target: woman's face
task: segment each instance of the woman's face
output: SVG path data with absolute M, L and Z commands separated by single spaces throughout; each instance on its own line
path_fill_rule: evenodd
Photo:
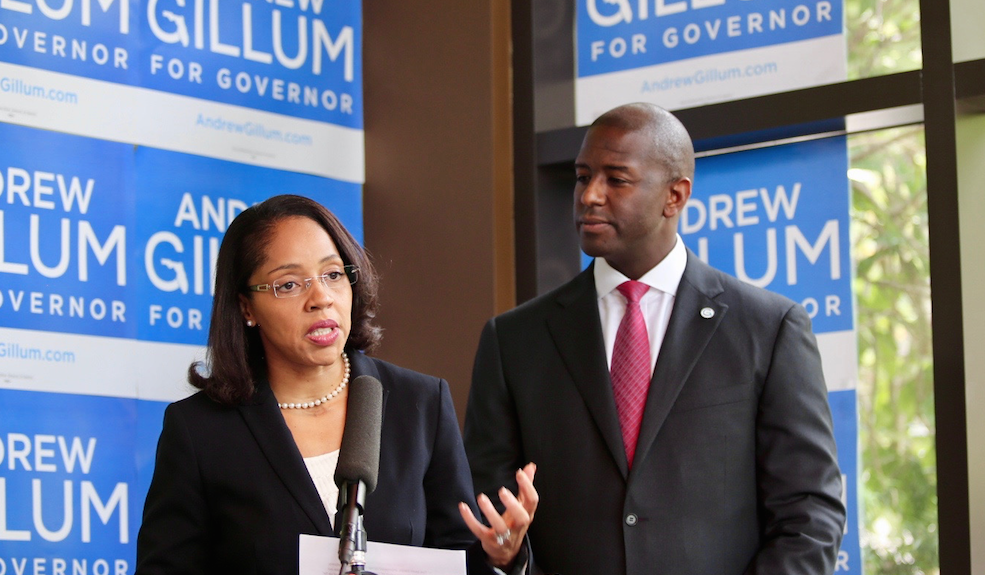
M 335 364 L 340 357 L 351 329 L 352 288 L 343 271 L 343 261 L 331 237 L 317 222 L 305 217 L 289 217 L 275 224 L 264 260 L 250 278 L 250 285 L 267 284 L 280 286 L 279 293 L 283 295 L 293 291 L 300 293 L 294 297 L 275 297 L 273 289 L 239 296 L 245 321 L 253 321 L 259 332 L 264 348 L 268 369 L 271 373 L 284 369 L 300 372 Z M 342 278 L 337 281 L 306 280 L 327 274 L 337 279 L 340 272 Z

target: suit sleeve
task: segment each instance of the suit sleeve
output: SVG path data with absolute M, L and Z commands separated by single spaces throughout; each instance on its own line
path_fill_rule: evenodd
M 494 317 L 487 323 L 482 333 L 474 365 L 471 389 L 467 406 L 464 430 L 465 446 L 471 468 L 476 493 L 486 493 L 494 503 L 499 501 L 496 491 L 504 485 L 516 493 L 517 487 L 515 474 L 525 463 L 520 440 L 518 417 L 514 403 L 507 387 Z
M 489 320 L 483 330 L 474 364 L 472 381 L 466 413 L 464 439 L 474 486 L 474 494 L 485 493 L 502 513 L 502 508 L 497 491 L 504 486 L 516 493 L 518 488 L 514 473 L 524 465 L 519 436 L 519 427 L 513 402 L 507 389 L 496 331 L 496 319 Z M 501 575 L 502 571 L 492 569 L 485 560 L 485 555 L 477 541 L 469 553 L 469 572 Z M 528 537 L 518 555 L 515 568 L 509 575 L 528 573 L 534 570 Z M 475 503 L 474 496 L 469 503 L 474 509 Z
M 772 361 L 761 395 L 757 420 L 757 449 L 758 499 L 763 535 L 761 548 L 745 572 L 749 574 L 801 573 L 808 574 L 829 574 L 833 572 L 845 524 L 846 512 L 841 500 L 842 482 L 837 462 L 830 411 L 820 358 L 810 326 L 810 320 L 803 308 L 795 305 L 789 309 L 780 325 L 772 355 Z
M 425 477 L 425 488 L 427 495 L 427 523 L 424 547 L 466 549 L 469 575 L 501 575 L 504 573 L 490 566 L 484 551 L 462 519 L 458 511 L 457 502 L 466 502 L 474 514 L 478 513 L 474 499 L 472 483 L 452 398 L 447 383 L 442 379 L 440 386 L 440 408 L 431 463 Z M 507 575 L 523 575 L 527 554 L 525 549 L 521 554 L 518 567 Z
M 473 502 L 472 483 L 452 398 L 446 381 L 441 380 L 438 400 L 439 412 L 430 464 L 424 478 L 424 483 L 427 505 L 427 519 L 424 545 L 429 547 L 465 549 L 476 540 L 462 519 L 458 509 L 458 502 Z
M 175 407 L 170 405 L 165 412 L 163 428 L 158 445 L 154 473 L 144 506 L 143 518 L 137 541 L 137 560 L 135 575 L 182 574 L 205 574 L 210 573 L 207 526 L 207 508 L 195 453 L 194 444 Z

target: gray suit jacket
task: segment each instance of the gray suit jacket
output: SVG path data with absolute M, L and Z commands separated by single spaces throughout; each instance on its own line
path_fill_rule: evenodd
M 806 311 L 788 299 L 745 284 L 704 264 L 690 252 L 652 379 L 632 470 L 627 464 L 607 368 L 591 267 L 558 289 L 491 320 L 484 329 L 476 359 L 465 427 L 465 442 L 476 490 L 487 492 L 512 483 L 515 470 L 529 460 L 538 465 L 535 483 L 542 498 L 530 534 L 534 562 L 546 572 L 566 575 L 612 573 L 694 575 L 832 573 L 846 519 L 829 409 L 818 351 Z

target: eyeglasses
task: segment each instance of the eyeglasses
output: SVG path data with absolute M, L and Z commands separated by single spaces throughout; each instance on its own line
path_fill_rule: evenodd
M 358 279 L 359 268 L 354 265 L 344 265 L 342 271 L 330 271 L 321 275 L 302 279 L 286 278 L 275 281 L 271 284 L 259 284 L 246 287 L 250 292 L 261 292 L 272 291 L 276 298 L 286 298 L 297 297 L 309 290 L 314 280 L 318 280 L 323 285 L 329 288 L 338 289 L 345 285 L 343 278 L 347 279 L 349 284 L 355 284 Z

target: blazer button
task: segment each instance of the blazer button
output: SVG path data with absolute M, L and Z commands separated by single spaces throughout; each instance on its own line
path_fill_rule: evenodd
M 636 514 L 631 514 L 626 515 L 625 521 L 628 526 L 635 526 L 638 522 L 638 518 Z

